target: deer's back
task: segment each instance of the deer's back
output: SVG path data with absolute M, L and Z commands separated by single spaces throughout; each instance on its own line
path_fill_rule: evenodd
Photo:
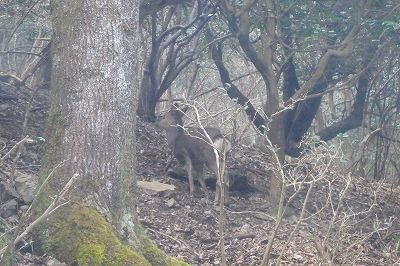
M 188 128 L 186 133 L 185 132 L 177 138 L 175 143 L 174 154 L 176 158 L 180 161 L 180 163 L 184 164 L 184 155 L 188 154 L 191 160 L 194 165 L 205 164 L 209 161 L 215 161 L 215 156 L 213 148 L 208 139 L 204 134 L 202 130 L 198 128 Z M 207 133 L 210 137 L 213 142 L 218 139 L 224 137 L 218 128 L 205 128 Z

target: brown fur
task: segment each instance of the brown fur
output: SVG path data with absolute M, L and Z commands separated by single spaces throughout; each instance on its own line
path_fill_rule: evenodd
M 183 122 L 182 118 L 187 108 L 180 110 L 175 106 L 170 110 L 168 111 L 164 117 L 159 123 L 160 126 L 166 130 L 168 144 L 172 150 L 174 155 L 180 163 L 185 165 L 186 170 L 188 174 L 190 188 L 190 192 L 193 193 L 195 189 L 193 182 L 192 170 L 194 169 L 198 174 L 199 181 L 207 199 L 208 199 L 208 191 L 205 184 L 204 177 L 204 164 L 218 177 L 218 168 L 215 155 L 214 150 L 208 139 L 200 128 L 183 128 Z M 205 129 L 217 149 L 222 149 L 224 142 L 226 145 L 225 152 L 229 151 L 231 146 L 230 142 L 224 138 L 221 132 L 218 128 L 208 127 Z M 228 202 L 228 194 L 229 180 L 227 171 L 226 169 L 224 174 L 225 192 L 225 202 Z M 214 202 L 218 204 L 220 197 L 220 191 L 219 182 L 217 182 L 217 189 Z

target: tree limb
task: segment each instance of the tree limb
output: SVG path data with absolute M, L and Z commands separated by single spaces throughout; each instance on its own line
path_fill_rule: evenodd
M 214 62 L 219 72 L 221 81 L 225 88 L 229 97 L 237 101 L 237 103 L 244 107 L 244 110 L 257 129 L 264 133 L 265 127 L 265 122 L 264 118 L 260 115 L 247 97 L 233 84 L 228 70 L 225 66 L 222 60 L 222 52 L 221 45 L 217 45 L 213 40 L 214 38 L 211 33 L 211 30 L 207 27 L 205 30 L 206 39 L 209 44 L 209 48 Z
M 159 11 L 165 7 L 168 6 L 182 4 L 187 3 L 192 1 L 184 0 L 157 0 L 155 1 L 143 0 L 140 2 L 139 13 L 139 23 L 141 24 L 146 17 L 151 14 Z

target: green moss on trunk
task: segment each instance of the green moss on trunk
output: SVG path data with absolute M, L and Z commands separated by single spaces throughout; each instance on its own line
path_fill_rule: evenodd
M 103 216 L 93 209 L 76 205 L 65 207 L 62 208 L 53 215 L 45 225 L 48 230 L 40 230 L 39 242 L 41 243 L 40 248 L 43 253 L 50 254 L 65 262 L 72 265 L 89 265 L 93 266 L 100 265 L 150 265 L 143 256 L 122 245 L 114 233 L 109 223 L 105 220 Z
M 171 257 L 167 255 L 155 246 L 152 243 L 147 237 L 145 237 L 142 242 L 141 253 L 151 264 L 151 265 L 170 266 L 187 266 L 190 265 L 186 263 L 175 258 Z
M 167 255 L 153 245 L 143 232 L 143 238 L 142 245 L 138 247 L 136 252 L 128 247 L 122 245 L 114 233 L 112 228 L 102 215 L 92 208 L 75 205 L 69 206 L 65 206 L 52 215 L 45 225 L 42 225 L 39 231 L 40 235 L 38 236 L 39 250 L 43 253 L 49 254 L 71 265 L 88 266 L 123 266 L 127 265 L 138 266 L 156 266 L 189 265 Z

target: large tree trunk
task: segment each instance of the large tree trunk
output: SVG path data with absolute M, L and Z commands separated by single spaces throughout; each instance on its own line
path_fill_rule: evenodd
M 70 203 L 54 212 L 46 224 L 37 230 L 36 235 L 40 250 L 73 265 L 167 265 L 171 261 L 164 254 L 153 248 L 144 234 L 137 217 L 134 189 L 136 184 L 135 169 L 135 118 L 138 84 L 137 72 L 138 28 L 138 1 L 107 0 L 87 1 L 73 0 L 68 1 L 54 0 L 51 3 L 54 35 L 52 50 L 52 104 L 46 134 L 47 143 L 44 154 L 40 180 L 42 184 L 52 170 L 56 169 L 42 190 L 36 206 L 36 213 L 40 214 L 50 201 L 73 175 L 79 174 L 79 181 L 68 197 Z

